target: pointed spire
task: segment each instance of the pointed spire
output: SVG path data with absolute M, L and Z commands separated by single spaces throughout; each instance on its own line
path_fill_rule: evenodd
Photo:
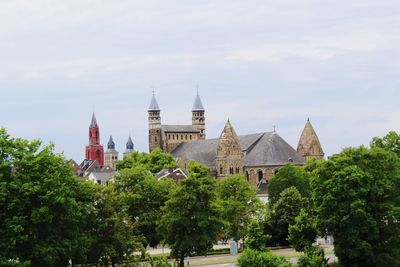
M 131 137 L 130 135 L 126 144 L 126 149 L 128 150 L 132 150 L 134 149 L 134 145 L 132 140 Z
M 111 150 L 115 150 L 115 144 L 113 140 L 112 136 L 111 134 L 108 142 L 107 147 L 107 148 Z
M 313 157 L 322 159 L 324 157 L 324 153 L 321 146 L 319 139 L 309 119 L 310 118 L 308 118 L 300 138 L 297 150 L 301 155 L 307 158 Z
M 148 109 L 150 111 L 159 111 L 160 109 L 156 99 L 155 96 L 154 88 L 153 87 L 153 92 L 151 101 L 150 105 Z
M 199 94 L 198 88 L 197 87 L 197 92 L 196 96 L 192 109 L 192 111 L 204 111 L 204 108 L 200 97 Z
M 90 127 L 98 127 L 95 115 L 95 114 L 93 111 L 91 122 Z

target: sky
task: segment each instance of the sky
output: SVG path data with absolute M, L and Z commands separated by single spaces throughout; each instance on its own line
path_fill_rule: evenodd
M 117 150 L 121 153 L 130 134 L 138 151 L 148 151 L 147 109 L 150 102 L 153 86 L 161 110 L 162 122 L 166 124 L 191 124 L 191 109 L 198 87 L 206 112 L 207 138 L 219 137 L 227 118 L 231 121 L 238 134 L 272 131 L 275 124 L 278 133 L 295 149 L 308 116 L 314 126 L 326 155 L 332 155 L 349 146 L 368 145 L 373 136 L 384 136 L 390 130 L 400 131 L 400 0 L 245 0 L 154 1 L 114 0 L 73 0 L 65 1 L 43 0 L 0 0 L 0 127 L 5 127 L 12 136 L 30 139 L 41 139 L 44 144 L 55 143 L 56 151 L 79 162 L 84 158 L 85 146 L 88 142 L 88 128 L 94 110 L 100 127 L 101 141 L 106 147 L 109 136 L 113 135 Z

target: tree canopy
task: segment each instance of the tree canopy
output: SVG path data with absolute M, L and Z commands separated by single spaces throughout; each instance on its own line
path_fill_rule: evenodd
M 377 147 L 390 151 L 394 152 L 399 158 L 400 156 L 400 135 L 394 131 L 392 131 L 383 137 L 374 137 L 372 141 L 371 142 L 371 146 L 372 148 Z
M 334 238 L 335 252 L 342 266 L 399 266 L 400 244 L 399 236 L 400 232 L 400 165 L 398 157 L 394 153 L 378 148 L 367 149 L 363 147 L 345 149 L 342 153 L 332 156 L 315 170 L 316 177 L 313 181 L 313 196 L 316 207 L 320 228 L 329 232 Z
M 222 227 L 221 210 L 217 202 L 216 187 L 216 183 L 215 179 L 207 177 L 195 177 L 189 176 L 189 178 L 181 182 L 180 186 L 175 190 L 163 209 L 164 213 L 159 228 L 164 237 L 164 241 L 171 249 L 171 254 L 179 260 L 180 266 L 184 266 L 184 258 L 195 253 L 202 255 L 208 251 L 217 240 L 217 234 L 222 231 Z
M 296 188 L 301 195 L 301 196 L 306 197 L 310 196 L 311 189 L 310 188 L 310 174 L 304 170 L 303 166 L 296 166 L 292 164 L 288 164 L 279 169 L 279 170 L 270 180 L 267 186 L 269 201 L 272 206 L 278 199 L 281 193 L 286 189 L 292 186 Z
M 52 145 L 43 147 L 39 141 L 29 141 L 10 137 L 4 129 L 0 129 L 0 205 L 1 209 L 0 216 L 0 258 L 7 260 L 12 259 L 18 259 L 22 262 L 29 261 L 32 266 L 62 266 L 67 264 L 69 259 L 83 254 L 89 246 L 91 241 L 84 229 L 93 209 L 92 200 L 93 192 L 85 183 L 72 175 L 72 168 L 62 156 L 54 153 Z
M 114 187 L 119 194 L 121 200 L 127 207 L 128 214 L 137 224 L 138 231 L 146 238 L 143 241 L 144 248 L 148 245 L 155 247 L 160 243 L 161 237 L 157 229 L 162 213 L 161 209 L 169 198 L 170 191 L 176 186 L 172 180 L 166 179 L 158 181 L 151 172 L 150 172 L 143 166 L 139 166 L 129 169 L 124 169 L 118 172 L 114 178 Z
M 141 166 L 150 171 L 151 173 L 156 174 L 165 168 L 170 167 L 178 167 L 177 163 L 171 154 L 163 152 L 161 149 L 154 149 L 151 153 L 147 153 L 143 152 L 140 153 L 136 151 L 133 152 L 122 160 L 117 162 L 117 169 L 119 170 L 132 168 Z
M 256 188 L 250 185 L 242 175 L 233 175 L 219 182 L 217 188 L 217 192 L 218 196 L 221 201 L 222 211 L 222 215 L 226 223 L 226 228 L 224 231 L 226 238 L 231 238 L 236 242 L 245 236 L 247 226 L 261 204 L 259 200 L 256 196 Z

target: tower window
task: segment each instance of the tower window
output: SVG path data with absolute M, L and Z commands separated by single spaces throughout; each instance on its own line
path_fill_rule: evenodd
M 190 135 L 190 140 L 192 140 L 192 135 Z
M 186 134 L 185 136 L 185 140 L 188 140 L 188 136 Z
M 181 140 L 183 140 L 183 135 L 181 135 Z
M 249 173 L 250 172 L 246 171 L 246 176 L 248 183 L 249 181 Z
M 224 168 L 220 167 L 220 174 L 223 174 L 223 169 Z

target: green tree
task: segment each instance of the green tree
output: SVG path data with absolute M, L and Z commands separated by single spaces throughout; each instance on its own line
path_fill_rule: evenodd
M 155 149 L 150 153 L 140 152 L 134 152 L 117 163 L 117 170 L 129 169 L 135 167 L 139 167 L 141 166 L 150 171 L 151 173 L 156 174 L 165 168 L 170 167 L 178 167 L 178 166 L 172 155 L 164 152 L 160 149 Z
M 398 237 L 400 233 L 400 164 L 399 159 L 394 153 L 378 148 L 367 149 L 363 147 L 345 149 L 339 154 L 322 163 L 315 171 L 316 179 L 312 182 L 313 190 L 313 196 L 317 211 L 319 224 L 322 229 L 326 229 L 334 238 L 334 246 L 335 252 L 342 266 L 400 266 L 400 241 Z
M 263 252 L 261 251 L 246 249 L 240 256 L 238 260 L 238 266 L 241 267 L 291 267 L 292 265 L 289 261 L 284 258 L 284 257 L 272 254 L 270 251 Z
M 0 205 L 1 209 L 0 216 L 0 259 L 17 259 L 22 262 L 30 261 L 31 266 L 66 266 L 69 260 L 77 255 L 83 256 L 91 242 L 90 238 L 84 230 L 93 210 L 93 193 L 86 183 L 73 176 L 71 167 L 62 155 L 55 154 L 52 145 L 41 148 L 41 144 L 38 140 L 30 142 L 26 140 L 11 138 L 4 129 L 0 129 Z
M 300 166 L 296 166 L 292 164 L 288 164 L 279 169 L 279 170 L 270 180 L 267 186 L 269 202 L 272 205 L 278 200 L 281 193 L 286 189 L 292 186 L 296 188 L 303 197 L 309 197 L 311 192 L 310 189 L 310 174 L 304 170 L 304 168 Z
M 271 212 L 271 219 L 270 223 L 273 230 L 272 236 L 272 240 L 275 244 L 282 245 L 287 245 L 288 232 L 289 226 L 295 224 L 295 218 L 299 215 L 301 210 L 307 207 L 307 201 L 299 192 L 294 186 L 292 186 L 282 191 L 280 195 L 278 200 L 272 205 Z
M 288 240 L 294 247 L 298 251 L 303 251 L 307 248 L 311 247 L 313 243 L 314 243 L 318 233 L 317 230 L 316 221 L 314 217 L 305 210 L 303 208 L 295 219 L 295 224 L 289 225 L 289 229 Z
M 102 262 L 103 266 L 116 266 L 125 260 L 129 259 L 132 254 L 135 250 L 141 250 L 142 246 L 141 241 L 136 230 L 133 222 L 124 209 L 122 202 L 112 188 L 113 187 L 96 186 L 98 187 L 95 205 L 95 211 L 91 220 L 92 226 L 89 231 L 92 236 L 92 240 L 90 248 L 88 252 L 89 257 L 88 262 L 93 263 Z
M 210 177 L 211 171 L 211 169 L 206 166 L 199 163 L 195 161 L 191 161 L 188 165 L 188 172 L 191 177 Z
M 171 249 L 171 255 L 179 260 L 179 266 L 184 266 L 184 258 L 194 253 L 199 254 L 205 254 L 217 240 L 217 235 L 222 229 L 221 210 L 217 202 L 216 187 L 216 183 L 215 179 L 206 177 L 190 177 L 183 181 L 167 202 L 163 210 L 165 213 L 161 220 L 160 229 L 164 237 L 164 241 Z
M 316 247 L 310 246 L 305 249 L 305 253 L 299 257 L 298 266 L 299 267 L 328 267 L 328 261 L 325 257 L 324 249 L 320 247 L 314 246 Z
M 388 133 L 388 134 L 381 138 L 382 137 L 374 137 L 371 143 L 371 148 L 377 147 L 380 148 L 390 151 L 394 152 L 399 158 L 400 156 L 400 135 L 394 131 L 392 131 Z
M 226 222 L 225 236 L 232 239 L 237 243 L 240 239 L 245 237 L 246 229 L 251 219 L 257 211 L 261 204 L 259 200 L 256 196 L 256 189 L 247 182 L 243 176 L 239 175 L 233 175 L 219 182 L 217 188 L 217 195 L 221 202 L 223 218 Z
M 160 218 L 162 217 L 162 211 L 161 209 L 169 198 L 170 191 L 176 186 L 174 182 L 168 179 L 157 181 L 153 174 L 144 167 L 139 165 L 130 169 L 124 169 L 118 172 L 115 176 L 115 181 L 114 185 L 116 190 L 120 195 L 121 199 L 127 207 L 128 214 L 136 223 L 138 231 L 144 236 L 143 243 L 144 247 L 150 246 L 153 247 L 157 246 L 160 242 L 162 237 L 157 230 Z
M 271 239 L 271 235 L 266 234 L 264 229 L 266 224 L 264 221 L 260 221 L 256 220 L 252 219 L 254 220 L 251 220 L 246 230 L 248 230 L 246 232 L 245 247 L 249 249 L 261 251 L 265 251 L 267 248 L 267 242 Z

